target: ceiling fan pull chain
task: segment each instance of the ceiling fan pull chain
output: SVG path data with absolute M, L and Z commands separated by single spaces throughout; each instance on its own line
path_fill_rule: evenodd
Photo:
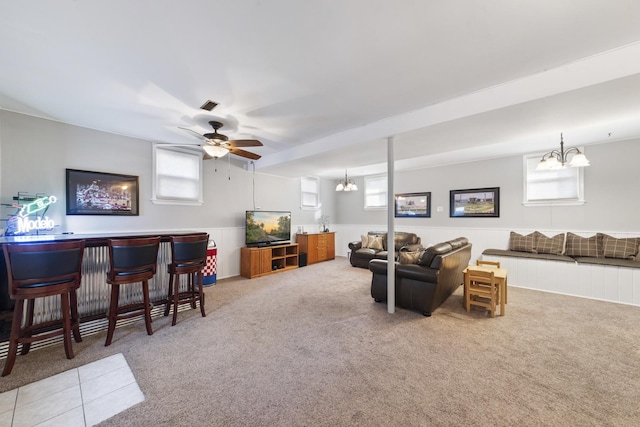
M 227 156 L 228 160 L 228 178 L 229 182 L 231 180 L 230 171 L 231 171 L 230 166 L 230 156 Z

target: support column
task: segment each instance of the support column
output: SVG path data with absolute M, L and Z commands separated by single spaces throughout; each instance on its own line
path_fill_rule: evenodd
M 387 172 L 388 186 L 387 191 L 388 195 L 387 224 L 387 247 L 388 251 L 387 262 L 387 290 L 388 312 L 392 314 L 395 312 L 395 255 L 394 208 L 395 201 L 394 192 L 394 151 L 393 147 L 394 137 L 388 137 L 387 142 Z

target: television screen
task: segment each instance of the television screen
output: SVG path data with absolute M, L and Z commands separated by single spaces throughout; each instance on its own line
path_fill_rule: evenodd
M 247 246 L 263 246 L 277 244 L 288 243 L 291 238 L 291 212 L 287 211 L 246 211 L 246 220 L 245 224 L 246 234 L 246 240 L 245 242 Z

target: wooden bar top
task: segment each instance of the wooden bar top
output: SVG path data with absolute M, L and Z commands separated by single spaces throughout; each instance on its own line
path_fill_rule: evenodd
M 64 234 L 50 234 L 0 237 L 0 246 L 5 244 L 22 243 L 49 242 L 48 241 L 85 240 L 85 246 L 89 247 L 106 246 L 108 239 L 115 238 L 131 238 L 154 237 L 159 236 L 162 241 L 169 241 L 170 236 L 192 234 L 202 232 L 198 231 L 183 231 L 162 231 L 154 232 L 150 231 L 136 232 L 123 232 L 75 234 L 74 233 Z

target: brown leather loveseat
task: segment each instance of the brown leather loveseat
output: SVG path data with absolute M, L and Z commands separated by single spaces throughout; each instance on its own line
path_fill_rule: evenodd
M 363 235 L 360 241 L 355 241 L 349 243 L 351 265 L 355 267 L 368 268 L 369 261 L 373 259 L 387 259 L 388 254 L 387 249 L 387 232 L 369 231 L 367 235 Z M 394 244 L 395 255 L 394 259 L 398 260 L 398 252 L 402 251 L 413 252 L 423 249 L 420 237 L 414 233 L 404 232 L 395 232 Z
M 464 282 L 463 271 L 469 264 L 472 246 L 464 236 L 456 239 L 440 243 L 423 250 L 417 259 L 417 263 L 403 264 L 395 262 L 395 301 L 397 306 L 421 312 L 424 316 L 429 316 L 438 307 Z M 387 260 L 374 259 L 368 265 L 373 274 L 371 286 L 371 295 L 377 303 L 387 300 Z

